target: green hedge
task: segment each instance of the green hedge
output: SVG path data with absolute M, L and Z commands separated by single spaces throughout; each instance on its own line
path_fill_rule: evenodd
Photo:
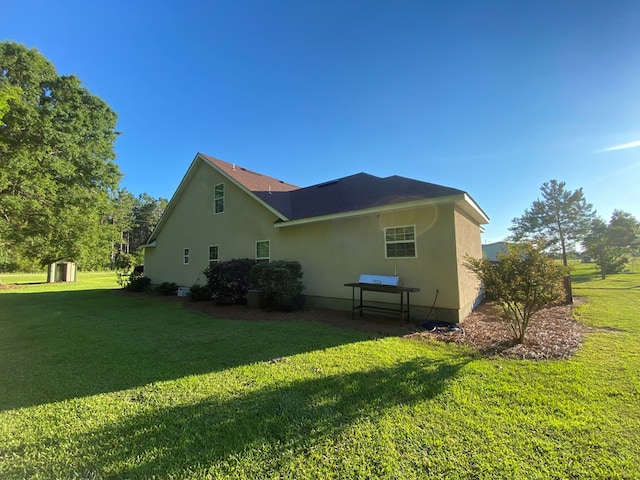
M 263 308 L 289 311 L 301 309 L 304 305 L 302 293 L 304 286 L 302 281 L 303 273 L 302 268 L 299 262 L 292 260 L 281 260 L 268 263 L 258 263 L 253 266 L 251 270 L 251 283 L 253 287 L 263 292 Z

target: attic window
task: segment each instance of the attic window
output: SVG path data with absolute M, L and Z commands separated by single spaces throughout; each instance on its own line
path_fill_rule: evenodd
M 402 226 L 385 228 L 385 258 L 391 259 L 396 258 L 417 258 L 416 250 L 415 229 L 415 225 L 410 225 L 408 226 Z
M 214 214 L 219 214 L 224 212 L 224 183 L 221 183 L 214 186 Z

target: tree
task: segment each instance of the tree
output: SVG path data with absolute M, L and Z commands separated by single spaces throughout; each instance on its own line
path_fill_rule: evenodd
M 12 42 L 1 42 L 0 47 L 0 84 L 5 91 L 11 90 L 5 106 L 0 105 L 4 114 L 0 126 L 0 243 L 15 257 L 46 263 L 62 257 L 72 257 L 83 267 L 96 267 L 107 258 L 113 242 L 113 229 L 105 228 L 107 216 L 111 208 L 111 197 L 122 175 L 114 162 L 113 144 L 117 136 L 115 129 L 116 115 L 106 103 L 86 90 L 75 76 L 59 76 L 51 63 L 37 51 Z
M 584 240 L 583 245 L 587 254 L 594 258 L 600 269 L 602 280 L 608 274 L 617 273 L 623 270 L 640 243 L 640 222 L 629 213 L 621 210 L 614 210 L 608 225 L 600 218 L 594 219 L 591 225 L 591 230 Z
M 552 179 L 541 186 L 542 199 L 535 200 L 531 206 L 521 217 L 512 219 L 513 225 L 509 228 L 512 233 L 511 239 L 516 242 L 524 240 L 543 240 L 548 250 L 555 251 L 560 250 L 564 266 L 567 266 L 567 249 L 576 243 L 582 241 L 589 231 L 591 222 L 596 215 L 591 204 L 587 203 L 581 188 L 574 191 L 565 190 L 566 183 Z
M 167 199 L 161 197 L 156 199 L 146 193 L 142 193 L 135 199 L 133 208 L 134 218 L 134 222 L 132 228 L 128 234 L 130 252 L 134 253 L 138 252 L 139 248 L 147 241 L 163 213 L 168 203 Z
M 568 268 L 554 262 L 542 253 L 543 248 L 530 242 L 511 245 L 497 254 L 497 263 L 485 258 L 481 259 L 467 257 L 465 266 L 479 277 L 488 296 L 496 299 L 502 310 L 502 318 L 507 324 L 517 343 L 523 343 L 532 315 L 539 310 L 560 300 L 562 296 L 562 280 L 568 273 Z

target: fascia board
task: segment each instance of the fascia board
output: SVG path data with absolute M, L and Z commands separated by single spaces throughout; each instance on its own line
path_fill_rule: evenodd
M 300 225 L 349 218 L 412 208 L 424 206 L 433 206 L 454 203 L 457 201 L 465 201 L 465 194 L 458 194 L 430 199 L 422 199 L 413 201 L 380 206 L 340 213 L 305 218 L 296 220 L 279 222 L 273 225 L 277 228 L 283 228 Z
M 487 224 L 491 221 L 488 216 L 477 204 L 467 193 L 464 193 L 464 199 L 460 203 L 463 209 L 467 212 L 480 224 Z

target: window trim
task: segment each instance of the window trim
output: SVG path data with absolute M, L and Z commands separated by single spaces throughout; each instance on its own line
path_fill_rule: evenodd
M 222 214 L 225 210 L 225 186 L 224 182 L 220 182 L 222 183 L 215 184 L 213 188 L 213 211 L 214 215 Z M 222 190 L 222 195 L 217 197 L 217 191 L 218 187 L 222 187 L 221 192 Z M 221 200 L 221 209 L 218 211 L 217 205 L 219 200 Z
M 385 227 L 384 232 L 384 249 L 385 259 L 411 259 L 418 258 L 417 243 L 416 228 L 416 224 L 412 225 L 401 225 L 395 226 Z M 413 245 L 414 256 L 389 256 L 388 246 L 396 244 L 410 244 L 414 244 Z M 398 229 L 400 228 L 406 229 L 410 227 L 413 231 L 413 238 L 410 240 L 405 239 L 397 240 L 387 240 L 387 231 L 393 229 Z
M 208 250 L 208 265 L 211 265 L 215 263 L 219 263 L 219 245 L 209 245 Z M 212 252 L 212 248 L 215 248 L 215 259 L 212 259 L 211 256 Z
M 255 243 L 255 258 L 256 262 L 270 262 L 270 256 L 271 252 L 270 245 L 270 240 L 266 239 L 268 240 L 257 240 Z M 268 246 L 268 252 L 269 256 L 265 257 L 259 257 L 258 254 L 258 244 L 262 244 L 260 243 L 266 243 Z
M 190 249 L 189 247 L 185 247 L 183 250 L 183 265 L 189 265 L 190 261 Z

